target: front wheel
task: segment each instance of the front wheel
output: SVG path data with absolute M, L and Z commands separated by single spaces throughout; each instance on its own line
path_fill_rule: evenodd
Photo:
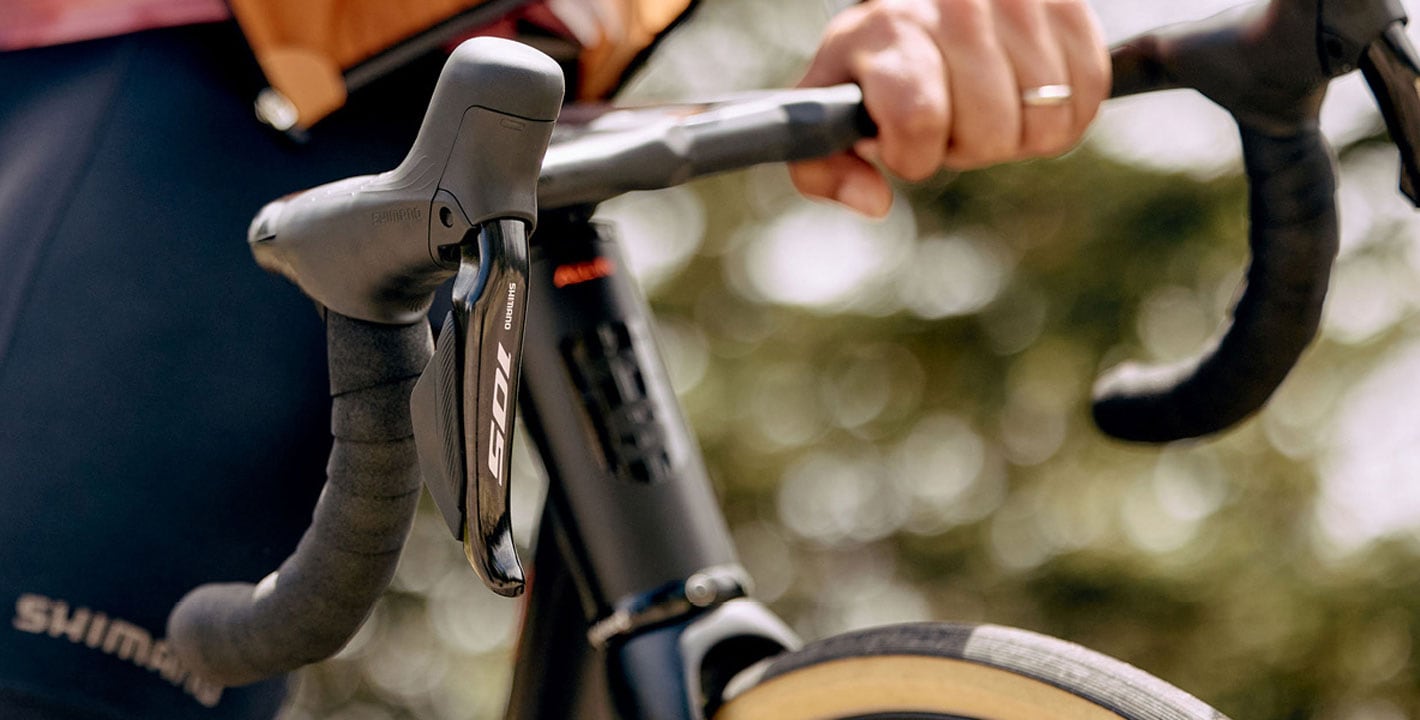
M 964 720 L 1227 720 L 1222 714 L 1183 691 L 1132 666 L 1071 643 L 1030 632 L 998 626 L 924 623 L 880 627 L 829 638 L 766 661 L 733 682 L 714 720 L 884 720 L 889 718 Z

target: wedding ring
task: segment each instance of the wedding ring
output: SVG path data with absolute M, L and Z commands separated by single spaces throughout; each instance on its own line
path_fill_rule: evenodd
M 1056 106 L 1068 103 L 1073 96 L 1073 88 L 1067 84 L 1050 84 L 1041 86 L 1022 89 L 1021 95 L 1022 105 L 1027 106 Z

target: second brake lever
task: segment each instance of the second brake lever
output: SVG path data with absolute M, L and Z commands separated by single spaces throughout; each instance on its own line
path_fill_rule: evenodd
M 1319 54 L 1332 73 L 1337 74 L 1360 68 L 1378 104 L 1390 135 L 1401 153 L 1399 189 L 1413 204 L 1420 207 L 1417 185 L 1420 180 L 1420 85 L 1420 58 L 1404 32 L 1407 17 L 1398 0 L 1371 0 L 1367 2 L 1333 2 L 1321 5 L 1319 21 Z
M 1369 43 L 1360 59 L 1360 67 L 1381 111 L 1392 139 L 1400 150 L 1400 190 L 1416 207 L 1420 207 L 1420 194 L 1416 194 L 1420 181 L 1420 58 L 1404 33 L 1402 21 L 1395 21 L 1387 27 L 1382 36 Z

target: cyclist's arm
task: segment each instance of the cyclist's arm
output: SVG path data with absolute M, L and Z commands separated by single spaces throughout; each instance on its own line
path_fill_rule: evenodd
M 801 85 L 816 86 L 855 81 L 863 87 L 865 105 L 879 128 L 878 140 L 860 144 L 856 152 L 797 164 L 790 169 L 796 186 L 808 195 L 832 199 L 871 215 L 885 215 L 892 199 L 885 178 L 868 160 L 878 161 L 885 170 L 909 180 L 922 180 L 942 168 L 967 169 L 1008 161 L 1059 154 L 1076 143 L 1110 90 L 1110 62 L 1093 10 L 1082 0 L 870 0 L 843 11 L 831 22 Z M 1060 104 L 1027 106 L 1022 101 L 1023 89 L 1068 84 L 1073 94 Z

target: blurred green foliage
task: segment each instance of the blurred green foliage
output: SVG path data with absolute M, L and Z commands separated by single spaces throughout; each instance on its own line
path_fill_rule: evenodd
M 1234 173 L 1209 178 L 1130 166 L 1085 148 L 1057 161 L 1026 163 L 939 179 L 906 189 L 895 215 L 876 229 L 832 209 L 805 210 L 777 168 L 703 181 L 675 196 L 669 223 L 705 224 L 687 251 L 646 271 L 669 365 L 759 594 L 807 638 L 882 622 L 933 618 L 1010 624 L 1056 635 L 1116 656 L 1186 688 L 1238 720 L 1390 720 L 1419 717 L 1420 544 L 1412 531 L 1350 546 L 1329 535 L 1319 500 L 1348 393 L 1416 333 L 1412 303 L 1366 332 L 1324 334 L 1266 412 L 1219 437 L 1160 448 L 1125 445 L 1102 438 L 1087 417 L 1090 384 L 1101 369 L 1129 357 L 1163 362 L 1194 353 L 1222 320 L 1246 263 L 1245 182 Z M 482 592 L 436 518 L 422 517 L 393 590 L 343 657 L 306 673 L 286 718 L 497 717 L 508 677 L 507 650 L 516 606 Z M 872 268 L 849 278 L 847 295 L 820 290 L 817 302 L 788 302 L 757 273 L 776 248 L 814 248 Z M 1376 222 L 1343 254 L 1342 267 L 1406 267 L 1413 259 L 1404 224 Z M 1381 140 L 1373 138 L 1341 152 L 1342 184 L 1352 183 Z M 882 236 L 871 252 L 812 234 L 817 227 Z M 808 211 L 820 220 L 783 222 Z M 633 256 L 646 239 L 627 237 Z
M 787 560 L 756 569 L 757 552 L 746 549 L 746 562 L 762 574 L 793 574 L 774 604 L 809 637 L 878 622 L 928 617 L 986 621 L 1039 629 L 1128 660 L 1195 692 L 1235 718 L 1418 717 L 1414 646 L 1420 566 L 1414 541 L 1392 540 L 1340 561 L 1329 558 L 1312 519 L 1318 470 L 1276 448 L 1256 420 L 1218 438 L 1161 449 L 1127 446 L 1102 438 L 1088 420 L 1089 377 L 1122 356 L 1149 356 L 1138 337 L 1141 309 L 1162 301 L 1206 306 L 1214 324 L 1245 262 L 1244 186 L 1237 176 L 1201 181 L 1180 175 L 1144 172 L 1080 152 L 1062 161 L 1026 164 L 952 178 L 909 192 L 920 233 L 992 230 L 997 249 L 1012 258 L 1012 276 L 995 303 L 974 314 L 928 321 L 900 312 L 880 316 L 810 311 L 727 300 L 708 312 L 703 297 L 726 298 L 715 258 L 699 258 L 684 272 L 697 280 L 665 283 L 657 304 L 664 318 L 753 314 L 775 329 L 761 343 L 720 356 L 714 331 L 706 332 L 714 359 L 707 379 L 686 396 L 693 417 L 754 418 L 756 407 L 798 403 L 791 385 L 776 397 L 774 384 L 756 384 L 753 398 L 721 392 L 771 367 L 790 365 L 783 375 L 819 392 L 807 402 L 824 417 L 834 418 L 836 375 L 856 357 L 904 354 L 921 374 L 908 408 L 848 424 L 829 422 L 797 441 L 770 448 L 748 435 L 763 430 L 752 421 L 702 438 L 733 523 L 763 544 L 782 543 Z M 984 507 L 960 518 L 950 506 L 926 521 L 892 509 L 892 495 L 919 514 L 932 499 L 931 488 L 901 488 L 903 441 L 927 425 L 948 446 L 964 431 L 976 442 L 954 459 L 980 468 L 954 500 L 973 503 L 970 492 L 994 483 Z M 830 459 L 811 467 L 830 476 L 849 466 L 861 487 L 822 475 L 819 490 L 839 496 L 817 508 L 803 496 L 788 497 L 777 481 L 794 482 L 806 456 Z M 1021 319 L 1006 308 L 1019 296 L 1041 298 L 1043 314 L 1028 343 L 1000 342 Z M 809 535 L 780 526 L 802 512 L 852 514 L 843 528 L 808 523 Z M 1356 351 L 1322 344 L 1305 362 L 1327 366 L 1331 354 Z M 708 206 L 733 206 L 732 187 L 712 187 Z M 1030 434 L 1049 436 L 1043 449 L 1030 447 Z M 918 598 L 912 604 L 883 597 L 893 593 Z M 869 587 L 855 587 L 854 575 L 867 575 Z

